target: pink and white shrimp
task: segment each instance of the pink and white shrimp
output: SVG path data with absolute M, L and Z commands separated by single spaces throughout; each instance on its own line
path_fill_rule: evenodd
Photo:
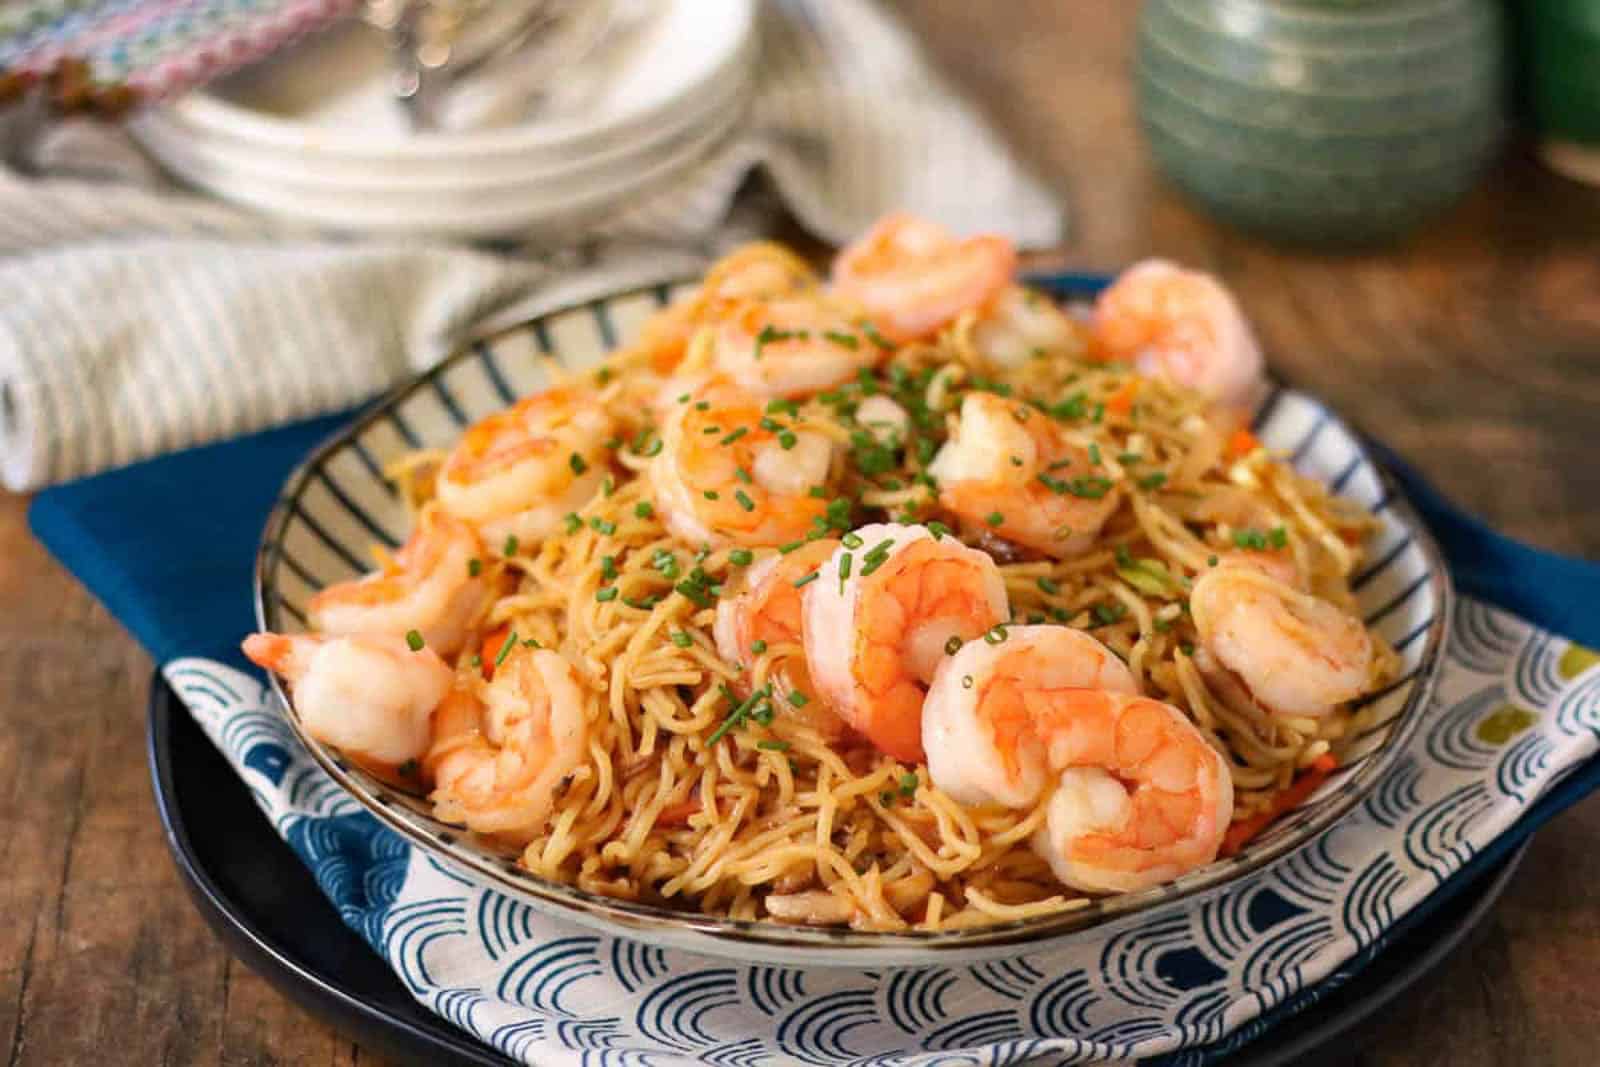
M 600 487 L 609 461 L 605 443 L 615 431 L 612 418 L 595 398 L 578 387 L 557 387 L 526 398 L 507 410 L 489 416 L 469 428 L 439 470 L 436 493 L 439 506 L 474 526 L 490 549 L 497 551 L 513 536 L 521 544 L 531 544 L 555 531 L 567 513 L 580 509 Z
M 1143 374 L 1164 376 L 1204 393 L 1216 403 L 1231 408 L 1247 408 L 1262 385 L 1264 360 L 1251 328 L 1230 292 L 1213 277 L 1161 260 L 1145 260 L 1125 270 L 1097 299 L 1094 316 L 1094 349 L 1101 358 L 1133 362 Z
M 1014 283 L 1003 289 L 980 310 L 972 326 L 971 338 L 974 349 L 992 366 L 1005 369 L 1018 367 L 1036 356 L 1047 355 L 1077 357 L 1087 349 L 1087 330 L 1046 296 Z
M 479 832 L 524 841 L 537 836 L 546 826 L 561 781 L 583 764 L 588 752 L 589 721 L 584 693 L 570 662 L 554 651 L 517 646 L 495 670 L 493 680 L 453 690 L 438 710 L 423 769 L 435 786 L 431 796 L 438 817 Z
M 860 306 L 882 334 L 894 341 L 904 343 L 930 337 L 968 310 L 985 304 L 1009 283 L 1016 267 L 1016 251 L 1008 239 L 990 235 L 959 239 L 940 226 L 902 213 L 885 217 L 838 255 L 832 270 L 832 291 Z
M 1270 571 L 1235 561 L 1204 573 L 1192 586 L 1189 605 L 1203 650 L 1240 681 L 1253 698 L 1267 709 L 1280 715 L 1318 717 L 1367 692 L 1373 681 L 1377 651 L 1363 622 L 1327 601 L 1285 584 Z
M 805 591 L 803 635 L 808 668 L 815 685 L 841 717 L 882 751 L 908 764 L 923 760 L 922 706 L 927 687 L 940 663 L 959 642 L 975 639 L 1008 618 L 1008 601 L 1000 571 L 990 557 L 949 537 L 936 538 L 926 527 L 875 523 L 853 531 L 820 567 Z
M 428 647 L 449 656 L 461 648 L 494 592 L 486 578 L 478 577 L 472 563 L 483 556 L 482 544 L 470 526 L 435 507 L 423 511 L 411 536 L 384 570 L 325 588 L 313 596 L 307 606 L 312 629 L 334 635 L 385 635 L 398 638 L 415 629 Z
M 838 739 L 846 725 L 819 695 L 807 669 L 804 652 L 803 589 L 794 584 L 819 568 L 841 543 L 834 539 L 811 541 L 790 553 L 769 555 L 750 566 L 743 574 L 739 588 L 718 600 L 714 631 L 718 652 L 724 659 L 746 668 L 745 679 L 758 658 L 757 646 L 776 658 L 774 669 L 774 702 L 790 717 L 818 731 L 825 739 Z M 739 680 L 733 687 L 743 695 L 749 692 L 750 684 Z
M 971 642 L 942 664 L 928 693 L 923 715 L 924 744 L 932 783 L 962 803 L 1028 808 L 1046 798 L 1046 816 L 1030 843 L 1065 885 L 1091 892 L 1127 892 L 1165 882 L 1214 860 L 1233 815 L 1232 781 L 1225 761 L 1176 707 L 1139 695 L 1132 675 L 1110 650 L 1081 632 L 1058 626 L 1010 627 L 1004 642 Z
M 671 402 L 662 425 L 662 448 L 648 470 L 665 523 L 679 537 L 690 542 L 768 546 L 803 538 L 827 506 L 810 491 L 828 484 L 834 450 L 825 436 L 801 429 L 771 429 L 760 398 L 725 380 L 713 379 L 681 395 L 683 400 Z
M 430 647 L 412 651 L 401 638 L 373 636 L 340 637 L 254 633 L 245 639 L 242 648 L 249 660 L 282 676 L 289 684 L 292 703 L 306 731 L 377 773 L 391 775 L 404 763 L 420 758 L 429 747 L 430 717 L 452 686 L 453 672 Z
M 1122 493 L 1103 467 L 1096 466 L 1087 450 L 1069 439 L 1064 429 L 1041 412 L 990 393 L 972 392 L 964 397 L 954 432 L 929 465 L 929 473 L 938 483 L 940 504 L 960 519 L 967 531 L 992 535 L 1061 559 L 1079 554 L 1089 548 L 1103 525 L 1119 506 Z
M 760 396 L 806 397 L 853 380 L 859 372 L 876 366 L 887 352 L 844 313 L 815 298 L 790 298 L 765 301 L 744 301 L 730 305 L 718 315 L 713 335 L 712 360 L 718 371 Z

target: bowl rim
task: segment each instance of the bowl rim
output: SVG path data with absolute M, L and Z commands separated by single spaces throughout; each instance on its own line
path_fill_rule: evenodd
M 305 732 L 278 674 L 267 672 L 279 713 L 319 766 L 367 811 L 429 857 L 547 913 L 621 936 L 654 932 L 693 938 L 693 950 L 726 956 L 758 949 L 803 956 L 822 966 L 882 965 L 882 955 L 953 954 L 982 949 L 1031 948 L 1198 897 L 1241 880 L 1321 836 L 1366 798 L 1389 770 L 1418 727 L 1441 675 L 1454 603 L 1454 586 L 1437 542 L 1396 480 L 1365 448 L 1363 436 L 1314 395 L 1273 380 L 1274 389 L 1310 398 L 1355 445 L 1380 482 L 1386 507 L 1392 509 L 1424 557 L 1435 605 L 1416 669 L 1368 698 L 1375 700 L 1409 682 L 1412 687 L 1389 732 L 1329 798 L 1289 832 L 1181 876 L 1182 886 L 1169 883 L 1134 892 L 1094 898 L 1086 905 L 1031 918 L 953 930 L 872 932 L 710 916 L 660 905 L 611 898 L 568 884 L 546 880 L 514 864 L 517 851 L 495 846 L 467 830 L 406 809 L 388 794 L 404 792 L 374 777 Z M 263 526 L 253 570 L 253 601 L 257 626 L 273 631 L 282 615 L 269 596 L 288 524 L 296 515 L 298 499 L 324 462 L 405 400 L 497 340 L 526 329 L 532 323 L 618 300 L 663 292 L 699 279 L 680 278 L 633 286 L 557 306 L 468 343 L 370 402 L 354 419 L 317 445 L 286 479 Z M 1019 279 L 1059 296 L 1081 294 L 1110 280 L 1095 274 L 1045 272 L 1021 275 Z M 852 956 L 878 954 L 873 960 L 841 958 L 840 949 Z

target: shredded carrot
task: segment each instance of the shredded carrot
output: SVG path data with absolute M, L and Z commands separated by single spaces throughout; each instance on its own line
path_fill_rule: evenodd
M 1106 401 L 1106 407 L 1109 412 L 1119 415 L 1125 415 L 1129 413 L 1139 389 L 1140 379 L 1130 378 Z
M 1261 442 L 1250 429 L 1241 427 L 1235 430 L 1229 439 L 1227 446 L 1227 453 L 1229 458 L 1236 459 L 1241 458 L 1250 454 L 1261 447 Z
M 492 680 L 495 668 L 495 662 L 509 636 L 509 625 L 502 625 L 484 635 L 480 648 L 481 669 L 485 680 Z
M 1225 835 L 1220 850 L 1222 856 L 1233 856 L 1249 841 L 1286 812 L 1298 806 L 1318 787 L 1337 766 L 1337 761 L 1331 753 L 1326 753 L 1311 762 L 1301 774 L 1285 789 L 1275 796 L 1267 809 L 1232 825 Z

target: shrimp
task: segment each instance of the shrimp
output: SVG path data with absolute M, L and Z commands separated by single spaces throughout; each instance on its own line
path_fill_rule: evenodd
M 860 330 L 852 319 L 817 299 L 786 299 L 767 301 L 743 301 L 722 312 L 715 327 L 712 358 L 716 369 L 761 396 L 803 397 L 843 384 L 880 362 L 887 351 Z
M 810 490 L 827 485 L 834 448 L 825 436 L 804 430 L 770 429 L 759 398 L 724 380 L 712 379 L 685 393 L 663 420 L 662 448 L 649 469 L 666 525 L 676 536 L 694 543 L 710 542 L 766 546 L 804 537 L 827 508 Z
M 695 294 L 660 311 L 646 322 L 639 339 L 620 357 L 626 361 L 628 354 L 642 354 L 656 373 L 670 374 L 682 361 L 697 330 L 718 320 L 730 302 L 749 300 L 770 300 L 816 290 L 818 281 L 812 271 L 791 252 L 775 244 L 763 243 L 740 248 L 713 265 Z
M 439 471 L 436 494 L 440 507 L 475 526 L 487 545 L 498 551 L 511 537 L 526 545 L 553 533 L 565 515 L 582 507 L 601 485 L 607 464 L 606 442 L 614 432 L 614 421 L 599 402 L 578 387 L 557 387 L 535 395 L 470 427 Z
M 1094 348 L 1103 358 L 1133 361 L 1142 374 L 1167 376 L 1181 384 L 1195 388 L 1226 408 L 1246 408 L 1262 384 L 1264 365 L 1262 354 L 1248 323 L 1229 291 L 1210 275 L 1184 269 L 1164 260 L 1146 260 L 1127 269 L 1099 296 L 1094 313 Z
M 284 677 L 290 683 L 293 705 L 305 730 L 317 739 L 340 749 L 345 755 L 380 774 L 392 775 L 403 763 L 420 758 L 428 748 L 430 715 L 450 690 L 454 673 L 430 647 L 413 651 L 400 638 L 368 635 L 359 636 L 287 635 L 254 632 L 243 641 L 242 648 L 249 660 Z
M 315 594 L 308 605 L 311 628 L 327 634 L 405 636 L 409 631 L 416 630 L 428 647 L 448 656 L 460 649 L 494 591 L 486 578 L 476 576 L 472 562 L 483 555 L 480 541 L 470 526 L 436 508 L 425 508 L 413 533 L 386 569 L 355 580 L 331 585 Z
M 882 751 L 908 764 L 923 760 L 922 704 L 927 685 L 941 661 L 958 643 L 976 638 L 1009 617 L 1008 599 L 998 567 L 989 556 L 947 537 L 936 538 L 926 527 L 875 523 L 848 534 L 805 589 L 803 631 L 807 666 L 815 685 L 843 719 Z
M 993 235 L 958 239 L 939 225 L 904 214 L 893 214 L 880 220 L 870 231 L 839 254 L 832 269 L 832 291 L 860 305 L 881 332 L 890 339 L 902 343 L 928 338 L 966 311 L 984 304 L 1008 284 L 1017 264 L 1014 246 L 1008 239 Z
M 1048 353 L 1078 356 L 1086 349 L 1085 330 L 1046 296 L 1015 284 L 1006 287 L 979 312 L 973 324 L 971 338 L 974 349 L 993 367 L 1008 369 L 1018 367 L 1034 357 Z
M 529 841 L 543 830 L 558 794 L 560 783 L 583 763 L 588 750 L 589 723 L 584 695 L 570 662 L 554 651 L 516 647 L 495 671 L 492 681 L 456 687 L 439 707 L 423 769 L 436 785 L 431 796 L 438 817 L 476 831 Z
M 1046 816 L 1030 843 L 1065 885 L 1091 892 L 1127 892 L 1166 882 L 1215 858 L 1233 811 L 1232 783 L 1226 763 L 1194 725 L 1175 707 L 1138 694 L 1131 674 L 1109 650 L 1086 634 L 1059 626 L 1011 627 L 1005 642 L 968 644 L 941 665 L 930 689 L 923 714 L 923 733 L 931 781 L 959 802 L 1025 808 L 1046 800 Z
M 987 533 L 1061 559 L 1080 554 L 1091 546 L 1099 530 L 1120 504 L 1121 491 L 1094 463 L 1088 451 L 1068 438 L 1065 430 L 1043 413 L 990 393 L 974 392 L 965 395 L 954 432 L 930 464 L 929 472 L 939 485 L 939 502 L 975 533 Z
M 1366 692 L 1372 681 L 1376 656 L 1373 642 L 1363 623 L 1325 600 L 1299 591 L 1257 568 L 1233 563 L 1208 571 L 1193 584 L 1189 605 L 1203 649 L 1238 680 L 1255 700 L 1277 715 L 1317 717 Z
M 819 698 L 806 668 L 803 649 L 803 589 L 793 584 L 819 567 L 840 544 L 836 539 L 812 541 L 789 553 L 769 556 L 756 562 L 744 572 L 741 591 L 719 599 L 713 631 L 719 654 L 726 660 L 750 669 L 758 657 L 753 647 L 758 641 L 768 653 L 781 657 L 773 673 L 781 683 L 774 688 L 775 702 L 800 722 L 817 730 L 825 739 L 838 739 L 845 723 Z M 735 682 L 735 688 L 748 694 L 749 683 Z M 798 702 L 790 694 L 802 694 Z

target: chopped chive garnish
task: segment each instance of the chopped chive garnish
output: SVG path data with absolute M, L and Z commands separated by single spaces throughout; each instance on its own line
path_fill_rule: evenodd
M 802 588 L 814 581 L 818 578 L 819 572 L 814 570 L 800 579 L 792 583 L 795 588 Z
M 1219 561 L 1219 557 L 1213 554 L 1213 555 L 1208 556 L 1207 563 L 1208 567 L 1216 567 Z
M 469 666 L 475 669 L 481 668 L 482 664 L 481 655 L 475 654 L 469 658 Z
M 869 320 L 862 320 L 861 328 L 866 337 L 879 347 L 886 350 L 894 348 L 894 344 L 882 336 L 873 323 Z
M 541 649 L 543 646 L 536 638 L 527 638 L 521 642 L 523 647 L 533 649 Z
M 835 344 L 854 350 L 859 347 L 859 338 L 855 335 L 838 331 L 830 330 L 823 333 L 825 339 Z
M 610 555 L 606 555 L 601 557 L 601 572 L 603 577 L 608 581 L 614 580 L 617 576 L 617 571 L 615 563 L 615 557 Z
M 754 557 L 753 552 L 748 549 L 739 548 L 729 552 L 729 559 L 732 564 L 739 566 L 747 566 L 753 561 Z
M 408 646 L 412 651 L 421 651 L 425 646 L 425 642 L 422 636 L 418 630 L 413 629 L 406 632 L 405 639 Z
M 953 635 L 947 641 L 944 646 L 944 652 L 948 655 L 953 655 L 958 652 L 965 642 L 958 636 Z
M 985 520 L 987 524 L 996 527 L 1000 526 L 1004 523 L 1005 519 L 1004 515 L 1000 511 L 995 511 L 986 516 Z
M 582 456 L 575 452 L 569 455 L 569 465 L 573 472 L 578 475 L 584 474 L 588 469 L 588 465 Z
M 719 443 L 724 446 L 732 444 L 745 436 L 749 433 L 749 427 L 737 427 L 724 436 Z
M 856 533 L 851 532 L 846 534 L 842 537 L 841 542 L 846 548 L 853 549 L 861 548 L 864 543 L 863 539 Z
M 705 490 L 702 495 L 706 500 L 715 501 L 720 500 L 720 494 L 714 490 Z
M 648 501 L 640 501 L 635 505 L 634 512 L 635 516 L 642 519 L 648 519 L 654 516 L 654 511 L 653 504 Z
M 892 807 L 896 798 L 896 793 L 892 791 L 884 790 L 879 795 L 880 804 L 885 807 Z
M 1059 593 L 1061 588 L 1058 582 L 1048 577 L 1039 577 L 1036 583 L 1039 589 L 1046 594 L 1054 595 Z
M 1155 471 L 1148 475 L 1139 479 L 1137 483 L 1140 489 L 1151 490 L 1161 487 L 1167 481 L 1167 474 L 1162 471 Z
M 477 577 L 481 573 L 482 565 L 481 561 L 477 558 L 473 558 L 468 560 L 467 568 L 469 577 Z
M 693 643 L 693 639 L 687 632 L 681 631 L 675 631 L 670 634 L 670 639 L 674 645 L 680 648 L 689 648 Z
M 1101 465 L 1102 461 L 1100 449 L 1098 443 L 1091 443 L 1088 448 L 1088 454 L 1092 465 Z
M 602 443 L 604 448 L 614 451 L 620 448 L 622 443 L 621 438 L 613 436 Z
M 656 604 L 660 602 L 660 597 L 652 595 L 641 599 L 629 597 L 622 597 L 622 602 L 628 606 L 638 610 L 648 611 L 654 608 Z
M 919 784 L 918 776 L 914 773 L 907 773 L 901 777 L 899 784 L 899 790 L 902 795 L 907 796 L 914 794 Z
M 607 586 L 597 589 L 595 599 L 600 602 L 609 602 L 616 599 L 618 595 L 618 589 L 614 586 Z
M 778 398 L 768 402 L 765 409 L 768 414 L 786 414 L 792 416 L 798 413 L 798 404 L 793 400 Z
M 779 546 L 779 552 L 786 555 L 803 547 L 805 541 L 792 541 Z
M 734 496 L 741 508 L 747 512 L 753 512 L 756 506 L 751 497 L 742 489 L 736 489 Z
M 1019 468 L 1023 466 L 1023 460 L 1018 456 L 1013 455 L 1010 458 L 1011 465 Z
M 787 430 L 783 430 L 778 435 L 778 441 L 782 449 L 787 450 L 793 449 L 797 443 L 797 435 L 791 431 Z
M 853 557 L 851 553 L 847 552 L 840 558 L 839 569 L 839 582 L 840 592 L 843 593 L 853 565 Z
M 1271 547 L 1275 549 L 1281 549 L 1287 546 L 1287 535 L 1285 527 L 1279 525 L 1268 532 L 1268 541 Z
M 824 486 L 812 486 L 807 491 L 808 496 L 815 499 L 825 499 L 827 496 L 827 492 Z
M 1009 636 L 1008 631 L 1005 624 L 997 624 L 982 635 L 985 642 L 991 645 L 997 645 L 1004 642 Z
M 610 367 L 600 367 L 595 373 L 595 377 L 597 384 L 604 385 L 610 381 L 614 373 Z
M 1269 543 L 1267 534 L 1255 529 L 1242 529 L 1234 531 L 1232 538 L 1234 544 L 1239 548 L 1257 550 L 1265 550 Z
M 494 666 L 499 667 L 510 653 L 517 643 L 517 634 L 515 630 L 511 630 L 498 652 L 494 661 Z
M 694 404 L 694 409 L 701 412 L 709 410 L 710 406 L 709 401 L 699 401 Z
M 513 556 L 517 553 L 519 545 L 518 538 L 514 535 L 509 535 L 504 542 L 502 554 L 507 557 Z
M 563 519 L 565 526 L 566 532 L 570 534 L 578 532 L 582 527 L 583 523 L 581 518 L 575 513 L 569 513 Z
M 743 467 L 735 468 L 735 475 L 736 479 L 746 484 L 751 484 L 753 480 L 751 474 Z
M 608 474 L 604 478 L 602 482 L 602 488 L 603 496 L 607 498 L 611 497 L 615 491 L 615 482 L 612 476 Z
M 767 642 L 760 639 L 751 642 L 750 649 L 752 653 L 758 655 L 765 653 L 768 647 Z
M 609 536 L 615 533 L 616 529 L 616 525 L 613 521 L 601 519 L 597 517 L 592 517 L 589 521 L 591 528 L 604 535 Z
M 1128 465 L 1136 464 L 1142 461 L 1143 457 L 1141 453 L 1124 452 L 1117 455 L 1116 459 L 1120 463 Z
M 797 708 L 803 707 L 809 703 L 810 698 L 804 693 L 798 690 L 792 690 L 788 695 L 788 700 L 791 705 Z
M 925 525 L 935 539 L 938 540 L 951 533 L 950 528 L 942 522 L 936 521 L 931 521 Z
M 765 750 L 779 752 L 788 752 L 791 746 L 790 742 L 782 740 L 765 739 L 757 742 L 757 748 Z

